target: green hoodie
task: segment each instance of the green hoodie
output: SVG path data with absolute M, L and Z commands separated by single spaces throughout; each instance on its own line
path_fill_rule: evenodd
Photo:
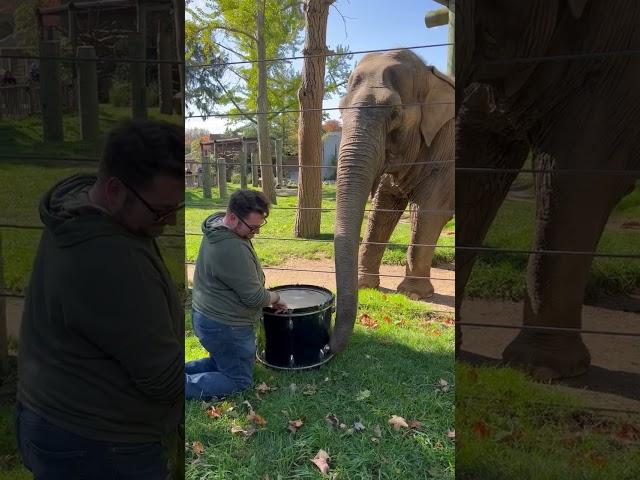
M 202 230 L 204 234 L 195 267 L 192 303 L 194 310 L 228 325 L 254 325 L 262 315 L 262 308 L 269 305 L 269 291 L 264 287 L 265 277 L 255 251 L 250 241 L 241 237 L 222 225 L 223 213 L 217 213 L 208 217 L 202 224 Z
M 93 176 L 77 175 L 57 183 L 40 203 L 40 217 L 45 226 L 33 267 L 20 331 L 18 365 L 18 400 L 30 409 L 62 428 L 91 439 L 116 442 L 142 442 L 157 441 L 176 427 L 183 417 L 184 376 L 183 313 L 176 291 L 154 241 L 132 234 L 97 207 L 90 205 L 88 191 L 97 179 Z

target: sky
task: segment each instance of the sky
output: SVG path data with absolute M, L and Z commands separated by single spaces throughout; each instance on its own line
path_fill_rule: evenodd
M 338 45 L 348 46 L 350 51 L 381 49 L 447 43 L 448 39 L 448 29 L 446 25 L 427 29 L 423 20 L 427 11 L 438 9 L 441 5 L 432 0 L 337 0 L 330 10 L 327 27 L 327 45 L 330 50 Z M 448 46 L 438 47 L 417 49 L 413 50 L 428 63 L 446 73 Z M 222 133 L 227 125 L 223 118 L 215 117 L 206 120 L 198 119 L 186 119 L 186 128 L 204 128 L 213 133 Z M 323 108 L 334 108 L 338 106 L 339 97 L 324 100 Z M 330 118 L 340 118 L 339 111 L 328 111 Z M 361 55 L 354 55 L 352 65 L 356 64 Z M 297 68 L 301 68 L 302 60 L 294 63 Z

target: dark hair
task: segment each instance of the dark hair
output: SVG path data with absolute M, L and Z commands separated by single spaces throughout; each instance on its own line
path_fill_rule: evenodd
M 155 176 L 164 175 L 182 179 L 184 175 L 184 127 L 164 122 L 145 120 L 131 120 L 122 123 L 117 126 L 109 133 L 98 169 L 99 175 L 104 176 L 114 176 L 120 178 L 134 188 L 144 188 Z
M 250 213 L 254 212 L 262 214 L 266 217 L 269 215 L 269 202 L 265 195 L 261 192 L 253 190 L 236 190 L 231 196 L 228 205 L 228 211 L 229 211 L 242 218 L 247 217 Z

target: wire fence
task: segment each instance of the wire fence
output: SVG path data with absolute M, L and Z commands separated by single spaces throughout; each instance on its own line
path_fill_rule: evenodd
M 178 60 L 143 59 L 139 58 L 86 58 L 50 56 L 0 55 L 0 60 L 17 58 L 37 60 L 56 60 L 63 63 L 96 62 L 160 64 L 184 64 L 186 69 L 206 68 L 239 64 L 249 64 L 299 60 L 304 58 L 340 56 L 398 50 L 409 50 L 450 46 L 449 42 L 398 48 L 364 50 L 351 52 L 336 52 L 276 58 L 200 64 L 192 64 Z M 469 252 L 494 254 L 583 255 L 602 258 L 639 259 L 640 254 L 571 251 L 565 250 L 506 249 L 481 246 L 447 245 L 414 243 L 370 242 L 361 241 L 357 243 L 382 246 L 442 248 Z M 591 175 L 604 175 L 640 177 L 640 170 L 586 169 L 523 169 L 480 167 L 454 167 L 455 172 L 472 174 L 517 173 L 568 175 L 576 176 Z M 448 105 L 453 102 L 424 102 L 398 105 L 366 105 L 311 109 L 291 109 L 263 112 L 232 112 L 185 116 L 185 119 L 194 118 L 223 117 L 255 115 L 275 115 L 293 113 L 363 109 L 397 108 Z M 587 335 L 620 336 L 635 338 L 640 337 L 640 333 L 597 330 L 578 328 L 547 327 L 526 325 L 502 325 L 491 323 L 457 322 L 460 327 L 543 331 L 561 333 L 578 333 Z M 620 51 L 561 55 L 533 58 L 519 58 L 486 62 L 495 64 L 514 63 L 532 63 L 640 55 L 640 51 Z M 62 156 L 43 154 L 9 154 L 1 153 L 0 160 L 14 161 L 18 160 L 39 162 L 43 161 L 67 163 L 97 163 L 100 158 L 88 156 Z M 253 239 L 259 241 L 334 242 L 328 239 L 311 239 L 261 236 Z M 363 273 L 370 276 L 447 281 L 455 281 L 455 279 L 439 277 Z M 318 270 L 278 267 L 264 267 L 265 270 L 300 272 L 335 275 L 335 270 Z M 43 226 L 27 225 L 0 224 L 1 229 L 43 230 Z M 271 210 L 304 210 L 335 211 L 335 208 L 312 207 L 275 207 Z M 337 166 L 297 165 L 282 165 L 282 168 L 309 169 L 337 169 Z M 164 237 L 183 239 L 187 236 L 204 236 L 197 232 L 186 232 L 182 234 L 165 233 Z M 403 166 L 451 164 L 455 161 L 402 163 Z M 0 291 L 0 297 L 23 299 L 24 293 Z M 453 210 L 433 210 L 423 209 L 419 213 L 427 213 L 453 215 Z M 379 209 L 365 209 L 365 212 L 405 212 L 405 210 Z M 588 407 L 589 410 L 601 410 L 634 413 L 626 410 Z M 202 165 L 237 165 L 228 162 L 206 162 Z M 450 310 L 433 310 L 433 314 L 452 315 Z M 272 164 L 253 164 L 254 166 L 273 167 Z M 185 262 L 185 266 L 194 266 L 194 262 Z

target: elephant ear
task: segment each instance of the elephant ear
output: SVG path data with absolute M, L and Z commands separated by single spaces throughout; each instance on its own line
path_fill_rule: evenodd
M 572 14 L 575 19 L 579 19 L 582 15 L 586 5 L 590 0 L 568 0 L 569 6 Z
M 455 90 L 452 80 L 439 72 L 432 66 L 426 68 L 426 76 L 425 81 L 426 95 L 422 98 L 420 131 L 427 146 L 430 146 L 437 133 L 447 121 L 451 120 L 455 115 Z

